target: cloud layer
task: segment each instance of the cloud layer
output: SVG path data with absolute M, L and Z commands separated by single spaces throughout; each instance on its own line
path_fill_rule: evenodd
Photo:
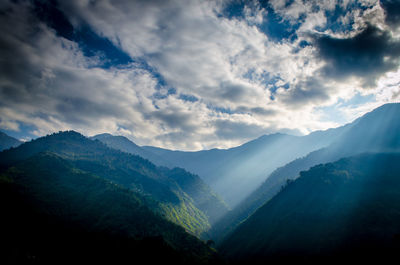
M 126 135 L 139 144 L 189 150 L 219 147 L 231 147 L 264 134 L 282 132 L 298 134 L 339 125 L 383 103 L 399 100 L 399 59 L 400 53 L 398 7 L 395 1 L 261 1 L 130 1 L 117 0 L 77 1 L 6 1 L 0 5 L 0 50 L 0 129 L 33 137 L 58 130 L 75 129 L 89 135 L 104 132 Z M 335 115 L 344 115 L 340 123 Z

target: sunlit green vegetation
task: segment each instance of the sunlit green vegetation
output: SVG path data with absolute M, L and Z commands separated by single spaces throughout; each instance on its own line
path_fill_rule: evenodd
M 3 242 L 6 242 L 5 253 L 1 258 L 4 262 L 21 263 L 37 262 L 49 264 L 82 261 L 92 262 L 109 261 L 128 261 L 132 262 L 157 261 L 173 261 L 178 263 L 208 263 L 214 260 L 215 253 L 195 237 L 185 232 L 183 228 L 166 220 L 160 215 L 149 209 L 146 202 L 150 199 L 126 188 L 96 175 L 74 167 L 73 163 L 51 152 L 45 152 L 34 155 L 23 161 L 18 162 L 1 173 L 0 181 L 2 218 L 0 228 Z

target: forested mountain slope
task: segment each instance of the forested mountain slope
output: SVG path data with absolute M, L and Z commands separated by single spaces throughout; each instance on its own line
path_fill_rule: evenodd
M 150 162 L 140 157 L 109 148 L 101 142 L 91 140 L 74 131 L 67 131 L 54 134 L 25 143 L 16 148 L 4 151 L 0 155 L 0 162 L 3 167 L 9 166 L 43 152 L 50 152 L 55 154 L 72 164 L 73 167 L 105 179 L 151 199 L 147 201 L 147 206 L 155 212 L 163 215 L 167 219 L 180 225 L 190 232 L 198 236 L 209 229 L 209 224 L 207 216 L 195 206 L 192 198 L 186 193 L 182 189 L 175 180 L 165 175 L 160 169 Z
M 302 172 L 298 179 L 290 183 L 272 199 L 260 208 L 234 231 L 223 243 L 220 248 L 223 254 L 235 261 L 240 261 L 246 264 L 255 264 L 259 262 L 290 260 L 294 262 L 309 261 L 329 262 L 336 261 L 343 261 L 345 257 L 349 261 L 365 261 L 372 259 L 385 263 L 400 250 L 400 153 L 382 153 L 380 154 L 368 154 L 342 159 L 336 162 L 315 166 L 308 171 Z
M 40 152 L 3 169 L 0 174 L 0 207 L 2 214 L 0 226 L 2 246 L 0 260 L 2 264 L 66 264 L 86 262 L 91 264 L 107 262 L 112 263 L 173 262 L 179 264 L 205 264 L 214 262 L 216 258 L 215 253 L 195 237 L 185 232 L 183 228 L 168 221 L 159 214 L 154 213 L 148 206 L 151 199 L 103 178 L 75 167 L 73 161 L 67 160 L 52 152 Z
M 102 134 L 91 137 L 91 139 L 96 139 L 104 143 L 108 146 L 115 149 L 140 156 L 160 165 L 166 165 L 173 169 L 168 169 L 167 167 L 159 168 L 162 173 L 177 182 L 183 191 L 193 198 L 195 206 L 198 208 L 208 216 L 210 224 L 214 223 L 227 213 L 228 207 L 218 195 L 198 176 L 190 173 L 182 169 L 172 167 L 170 163 L 165 160 L 169 158 L 163 158 L 148 151 L 143 149 L 128 139 L 122 136 L 115 136 L 108 134 Z

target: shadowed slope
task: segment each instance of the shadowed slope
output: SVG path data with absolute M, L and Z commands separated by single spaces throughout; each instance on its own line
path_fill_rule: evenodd
M 166 220 L 147 207 L 149 199 L 98 176 L 75 168 L 71 162 L 53 153 L 41 152 L 15 164 L 0 174 L 0 207 L 2 214 L 0 222 L 1 239 L 3 243 L 0 258 L 3 264 L 67 264 L 84 262 L 93 263 L 109 262 L 115 264 L 129 262 L 172 262 L 180 264 L 209 263 L 216 259 L 214 253 L 193 236 L 186 233 L 184 229 Z
M 260 208 L 234 231 L 223 243 L 220 248 L 221 252 L 233 260 L 253 264 L 258 262 L 291 260 L 299 262 L 307 260 L 324 262 L 341 260 L 345 257 L 361 261 L 376 258 L 380 261 L 388 261 L 389 256 L 399 252 L 400 218 L 400 153 L 393 154 L 371 154 L 342 159 L 334 163 L 316 166 L 301 174 L 300 178 L 289 184 L 272 199 Z

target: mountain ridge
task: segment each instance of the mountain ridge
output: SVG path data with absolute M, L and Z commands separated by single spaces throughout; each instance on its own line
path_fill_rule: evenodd
M 0 151 L 2 151 L 10 148 L 19 146 L 19 145 L 23 143 L 19 140 L 6 134 L 6 133 L 0 131 Z
M 210 224 L 214 224 L 220 218 L 228 211 L 228 207 L 222 199 L 204 182 L 201 178 L 194 174 L 187 172 L 183 168 L 172 167 L 169 169 L 166 167 L 159 170 L 179 183 L 182 189 L 194 199 L 194 204 L 209 217 Z M 165 161 L 164 158 L 155 154 L 150 154 L 145 150 L 141 150 L 141 148 L 125 137 L 121 136 L 114 136 L 110 134 L 101 134 L 103 135 L 90 137 L 93 139 L 98 140 L 110 147 L 125 152 L 140 156 L 153 162 L 155 157 L 160 161 Z
M 149 161 L 138 156 L 119 151 L 108 147 L 104 144 L 98 141 L 93 141 L 74 131 L 56 133 L 27 142 L 16 148 L 4 151 L 0 153 L 0 165 L 4 168 L 11 164 L 17 163 L 44 151 L 56 153 L 60 157 L 73 163 L 73 166 L 84 171 L 90 172 L 115 183 L 126 187 L 131 190 L 152 198 L 156 199 L 156 203 L 148 201 L 148 206 L 157 212 L 161 212 L 169 220 L 181 225 L 194 234 L 199 235 L 208 230 L 209 226 L 208 219 L 203 212 L 194 206 L 192 198 L 184 192 L 174 180 L 160 172 L 158 168 Z
M 141 147 L 160 156 L 166 157 L 176 166 L 181 167 L 193 173 L 197 174 L 214 190 L 226 201 L 231 208 L 236 205 L 261 184 L 267 174 L 272 172 L 276 168 L 284 165 L 294 159 L 305 155 L 311 151 L 318 149 L 327 145 L 332 141 L 332 130 L 339 132 L 345 129 L 341 127 L 325 131 L 320 131 L 304 136 L 294 136 L 280 133 L 265 135 L 239 146 L 228 149 L 215 149 L 193 152 L 173 151 L 156 147 L 145 146 Z M 204 167 L 205 163 L 208 167 Z
M 355 120 L 354 122 L 347 125 L 339 137 L 329 146 L 312 152 L 305 156 L 294 160 L 284 166 L 278 168 L 268 176 L 264 182 L 251 194 L 218 223 L 214 227 L 213 232 L 216 236 L 215 240 L 219 242 L 222 238 L 226 236 L 241 222 L 250 216 L 254 211 L 276 195 L 286 183 L 289 180 L 295 179 L 301 171 L 306 170 L 315 165 L 323 163 L 333 162 L 343 157 L 355 155 L 359 153 L 375 151 L 374 152 L 400 150 L 400 122 L 398 118 L 400 114 L 400 104 L 386 104 Z

